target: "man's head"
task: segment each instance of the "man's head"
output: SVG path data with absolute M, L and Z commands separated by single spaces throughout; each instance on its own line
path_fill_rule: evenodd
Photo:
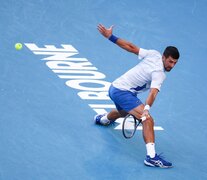
M 168 48 L 167 46 L 163 53 L 163 56 L 162 57 L 165 70 L 166 71 L 168 72 L 174 67 L 178 60 L 180 55 L 178 50 L 177 48 L 172 46 L 168 46 Z

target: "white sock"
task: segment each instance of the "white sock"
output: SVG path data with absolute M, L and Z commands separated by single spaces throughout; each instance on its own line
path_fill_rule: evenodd
M 154 158 L 156 153 L 155 150 L 155 144 L 153 143 L 147 143 L 146 145 L 147 155 L 151 157 L 152 158 Z
M 111 121 L 107 118 L 107 114 L 103 116 L 100 120 L 101 124 L 106 125 L 108 125 L 110 122 Z

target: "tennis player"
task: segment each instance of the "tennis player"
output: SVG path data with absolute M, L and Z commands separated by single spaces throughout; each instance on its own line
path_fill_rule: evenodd
M 179 58 L 179 52 L 177 48 L 173 46 L 168 46 L 164 51 L 162 56 L 157 50 L 149 50 L 138 47 L 131 43 L 127 41 L 117 37 L 113 33 L 113 26 L 106 28 L 100 23 L 97 28 L 102 35 L 109 40 L 125 50 L 129 52 L 133 53 L 138 56 L 141 61 L 134 67 L 118 78 L 114 81 L 113 81 L 109 90 L 109 96 L 113 101 L 117 109 L 105 114 L 96 115 L 94 118 L 96 124 L 102 125 L 106 126 L 113 122 L 117 119 L 125 116 L 129 113 L 133 115 L 138 119 L 144 116 L 146 117 L 146 120 L 142 122 L 143 130 L 143 138 L 146 144 L 146 148 L 147 154 L 145 159 L 144 164 L 148 166 L 155 167 L 167 168 L 172 167 L 172 163 L 165 160 L 161 156 L 156 153 L 155 146 L 154 123 L 153 119 L 149 112 L 155 100 L 160 89 L 162 84 L 166 77 L 166 72 L 170 72 L 171 70 L 176 64 Z M 137 96 L 140 93 L 149 89 L 149 92 L 144 105 L 141 101 Z

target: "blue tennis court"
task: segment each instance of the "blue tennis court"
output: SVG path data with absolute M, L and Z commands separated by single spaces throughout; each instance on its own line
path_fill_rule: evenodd
M 0 84 L 0 129 L 0 180 L 73 180 L 77 179 L 92 180 L 118 179 L 129 180 L 141 179 L 174 180 L 193 179 L 202 180 L 207 178 L 207 148 L 206 141 L 207 137 L 206 104 L 207 92 L 206 75 L 207 59 L 206 61 L 207 27 L 207 0 L 171 1 L 154 0 L 139 1 L 135 0 L 127 1 L 92 0 L 82 1 L 62 0 L 56 1 L 34 0 L 20 1 L 7 0 L 0 3 L 0 69 L 1 73 Z M 137 57 L 121 49 L 101 36 L 97 30 L 97 26 L 100 22 L 108 27 L 114 25 L 114 34 L 139 46 L 148 49 L 155 49 L 161 52 L 167 45 L 175 45 L 180 50 L 181 56 L 177 65 L 167 76 L 166 80 L 151 111 L 155 120 L 156 148 L 158 153 L 163 152 L 166 159 L 172 162 L 174 167 L 170 169 L 148 168 L 143 163 L 146 153 L 145 145 L 140 130 L 136 133 L 135 137 L 129 140 L 124 139 L 121 130 L 122 118 L 110 127 L 104 127 L 96 126 L 93 121 L 94 115 L 110 111 L 114 106 L 112 102 L 107 95 L 107 90 L 111 82 L 132 67 L 137 64 Z M 22 50 L 15 50 L 14 45 L 18 42 L 23 44 Z M 144 101 L 147 94 L 143 94 L 140 98 Z

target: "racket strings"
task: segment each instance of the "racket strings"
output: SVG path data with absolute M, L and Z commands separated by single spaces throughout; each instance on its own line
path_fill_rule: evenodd
M 125 137 L 129 138 L 132 137 L 136 129 L 136 122 L 132 116 L 128 116 L 130 117 L 127 117 L 124 123 L 124 129 L 123 127 Z

